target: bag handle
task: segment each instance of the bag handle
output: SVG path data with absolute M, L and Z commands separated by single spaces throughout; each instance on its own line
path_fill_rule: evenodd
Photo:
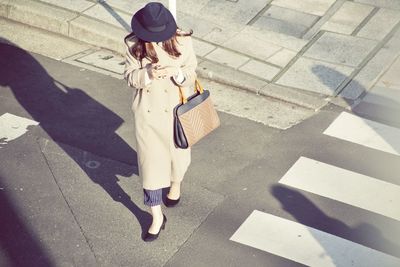
M 199 92 L 197 93 L 201 94 L 205 91 L 204 90 L 200 83 L 198 79 L 196 79 L 195 82 L 195 88 L 194 92 Z M 180 103 L 185 104 L 187 103 L 187 96 L 186 98 L 183 92 L 183 90 L 181 86 L 179 86 L 180 98 Z

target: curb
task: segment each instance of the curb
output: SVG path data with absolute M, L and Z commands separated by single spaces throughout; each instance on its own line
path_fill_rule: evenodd
M 197 72 L 200 77 L 209 79 L 214 81 L 259 95 L 277 100 L 317 111 L 329 103 L 330 99 L 327 96 L 310 92 L 306 92 L 302 90 L 273 84 L 244 73 L 211 61 L 205 60 L 201 61 L 202 57 L 199 57 L 199 64 Z
M 0 0 L 0 15 L 8 19 L 62 35 L 99 47 L 111 50 L 119 54 L 125 54 L 125 48 L 122 40 L 127 34 L 127 32 L 117 27 L 86 16 L 76 12 L 42 2 L 37 1 L 17 0 Z
M 86 43 L 109 50 L 121 55 L 125 55 L 125 46 L 122 40 L 127 35 L 127 31 L 110 24 L 82 14 L 78 12 L 69 10 L 43 2 L 38 1 L 16 0 L 0 0 L 0 15 L 8 19 L 22 23 L 68 37 Z M 317 111 L 330 102 L 327 96 L 310 92 L 306 92 L 302 90 L 273 84 L 254 76 L 214 62 L 198 56 L 199 64 L 197 71 L 199 76 L 217 82 L 266 97 L 274 99 Z M 93 5 L 98 4 L 93 1 Z

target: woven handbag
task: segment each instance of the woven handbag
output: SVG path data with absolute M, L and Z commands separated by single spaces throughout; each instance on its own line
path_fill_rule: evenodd
M 203 89 L 198 80 L 195 81 L 195 94 L 188 98 L 186 98 L 181 87 L 179 87 L 180 97 L 180 104 L 175 107 L 174 112 L 174 140 L 177 147 L 185 149 L 192 146 L 215 129 L 219 127 L 220 123 L 220 120 L 211 100 L 209 91 Z

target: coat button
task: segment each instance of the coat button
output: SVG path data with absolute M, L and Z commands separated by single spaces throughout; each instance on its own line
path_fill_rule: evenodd
M 148 89 L 145 91 L 148 93 L 150 93 L 150 90 Z
M 165 88 L 164 91 L 166 94 L 168 92 Z
M 146 111 L 149 113 L 152 111 L 148 110 Z
M 167 113 L 168 111 L 168 109 L 166 109 L 163 111 Z

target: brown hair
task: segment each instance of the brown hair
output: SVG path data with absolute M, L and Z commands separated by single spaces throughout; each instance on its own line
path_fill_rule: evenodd
M 129 47 L 129 52 L 133 57 L 141 62 L 145 57 L 153 63 L 157 63 L 159 60 L 157 56 L 156 52 L 151 42 L 147 42 L 136 37 L 138 41 L 131 47 Z M 162 47 L 170 56 L 175 57 L 179 57 L 181 54 L 177 47 L 178 42 L 177 37 L 186 36 L 191 36 L 193 32 L 192 30 L 188 33 L 183 32 L 179 30 L 169 39 L 162 42 Z M 124 40 L 126 45 L 128 46 L 127 41 L 130 38 L 134 37 L 136 34 L 132 33 L 126 36 Z

